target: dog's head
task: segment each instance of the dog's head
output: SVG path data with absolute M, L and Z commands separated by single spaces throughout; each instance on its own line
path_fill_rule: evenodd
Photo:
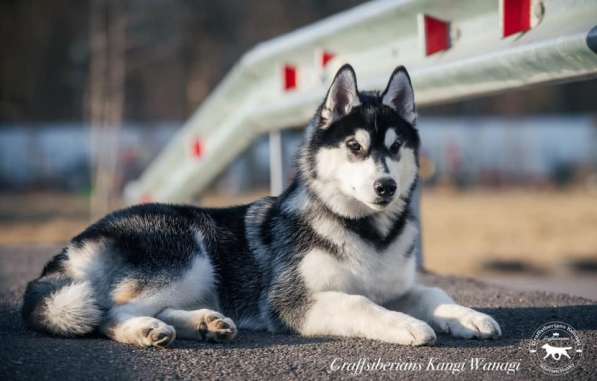
M 301 158 L 301 172 L 306 173 L 310 187 L 331 210 L 346 217 L 358 218 L 386 210 L 396 209 L 396 205 L 404 206 L 417 180 L 419 136 L 415 128 L 416 115 L 413 88 L 405 67 L 398 67 L 391 75 L 386 89 L 382 92 L 359 92 L 355 73 L 351 65 L 344 65 L 337 73 L 308 131 Z

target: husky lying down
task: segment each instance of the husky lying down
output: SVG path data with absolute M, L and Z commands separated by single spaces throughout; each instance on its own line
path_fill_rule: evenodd
M 406 69 L 400 66 L 394 71 L 384 92 L 358 92 L 354 70 L 347 64 L 338 71 L 325 98 L 308 127 L 296 164 L 297 177 L 280 197 L 268 197 L 248 205 L 222 209 L 207 209 L 188 206 L 157 204 L 138 205 L 108 215 L 85 230 L 47 264 L 39 278 L 29 283 L 24 297 L 23 318 L 31 328 L 62 336 L 80 336 L 96 330 L 119 342 L 143 346 L 166 346 L 178 338 L 222 342 L 235 338 L 238 328 L 276 332 L 294 332 L 307 336 L 327 335 L 360 337 L 405 345 L 429 345 L 436 340 L 435 330 L 463 338 L 494 338 L 501 334 L 499 325 L 490 316 L 460 305 L 439 289 L 420 286 L 415 281 L 415 244 L 418 234 L 416 220 L 408 205 L 418 178 L 418 137 L 413 89 Z

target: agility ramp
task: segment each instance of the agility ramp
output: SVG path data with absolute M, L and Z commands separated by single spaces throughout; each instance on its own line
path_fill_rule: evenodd
M 597 75 L 597 3 L 593 0 L 515 0 L 481 1 L 477 0 L 447 1 L 410 1 L 377 1 L 365 4 L 259 45 L 245 54 L 139 178 L 126 186 L 125 197 L 128 203 L 155 201 L 184 202 L 198 194 L 261 134 L 286 128 L 305 125 L 321 100 L 336 69 L 347 61 L 356 69 L 360 89 L 382 89 L 392 71 L 399 64 L 405 65 L 411 74 L 419 107 L 549 82 L 580 79 Z M 280 177 L 279 167 L 275 176 Z

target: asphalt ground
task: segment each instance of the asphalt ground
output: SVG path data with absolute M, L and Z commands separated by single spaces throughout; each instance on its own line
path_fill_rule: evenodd
M 556 320 L 568 323 L 576 329 L 584 346 L 582 359 L 572 372 L 563 377 L 569 380 L 597 380 L 597 304 L 587 299 L 538 291 L 521 292 L 486 284 L 477 280 L 429 275 L 422 276 L 424 283 L 442 286 L 461 303 L 491 314 L 500 324 L 504 333 L 502 338 L 490 341 L 460 340 L 441 334 L 433 347 L 406 347 L 360 339 L 328 338 L 306 338 L 290 335 L 272 335 L 268 333 L 242 331 L 234 342 L 227 344 L 209 344 L 177 339 L 170 348 L 162 349 L 140 349 L 97 337 L 73 339 L 55 338 L 26 330 L 20 319 L 20 302 L 25 283 L 36 276 L 56 248 L 15 248 L 0 248 L 0 380 L 45 380 L 192 379 L 199 380 L 268 379 L 272 380 L 301 379 L 490 379 L 557 379 L 542 372 L 527 349 L 534 331 L 544 323 Z M 405 370 L 365 370 L 341 369 L 342 363 L 355 367 L 354 363 L 375 364 L 378 360 L 382 363 L 390 362 L 420 364 L 420 371 L 413 366 Z M 509 375 L 506 371 L 471 369 L 470 362 L 476 360 L 502 363 L 502 369 L 509 366 L 505 363 L 519 364 L 518 369 Z M 465 362 L 464 371 L 453 373 L 449 370 L 438 370 L 440 363 L 456 363 Z

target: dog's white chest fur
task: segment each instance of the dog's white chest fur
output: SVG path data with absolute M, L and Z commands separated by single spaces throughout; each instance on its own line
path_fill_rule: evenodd
M 407 292 L 413 286 L 415 275 L 415 257 L 407 254 L 417 237 L 418 232 L 414 223 L 408 222 L 399 236 L 383 251 L 378 251 L 371 245 L 361 239 L 353 233 L 345 230 L 337 229 L 329 224 L 319 225 L 317 229 L 318 233 L 331 240 L 338 246 L 342 248 L 339 256 L 319 248 L 311 250 L 303 259 L 300 265 L 300 271 L 306 285 L 310 292 L 329 291 L 336 291 L 365 296 L 378 303 L 386 302 Z

